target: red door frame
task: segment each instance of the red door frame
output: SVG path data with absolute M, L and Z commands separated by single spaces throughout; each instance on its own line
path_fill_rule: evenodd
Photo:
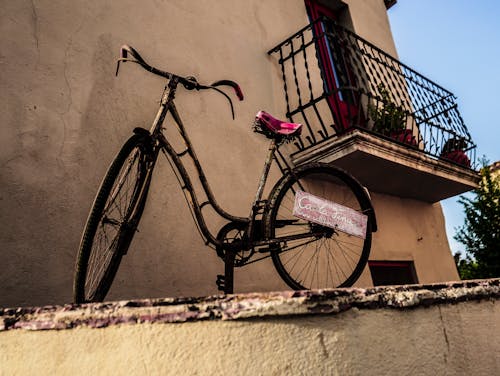
M 352 126 L 351 122 L 352 114 L 358 114 L 358 107 L 357 103 L 348 103 L 342 99 L 342 94 L 339 90 L 335 62 L 333 61 L 331 53 L 327 44 L 326 36 L 322 36 L 325 32 L 324 26 L 320 21 L 313 26 L 313 31 L 316 36 L 320 36 L 317 41 L 317 45 L 319 54 L 320 62 L 327 89 L 332 94 L 327 97 L 327 101 L 331 109 L 334 120 L 339 126 L 335 128 L 337 132 L 341 132 Z M 331 9 L 324 6 L 313 0 L 305 0 L 306 8 L 311 22 L 323 16 L 325 16 L 333 20 L 338 20 L 338 15 Z M 346 72 L 347 75 L 351 75 L 352 72 Z

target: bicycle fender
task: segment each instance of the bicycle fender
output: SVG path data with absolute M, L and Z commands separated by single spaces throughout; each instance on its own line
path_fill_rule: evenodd
M 322 163 L 318 163 L 316 164 L 335 169 L 339 171 L 345 175 L 353 182 L 362 188 L 362 193 L 366 200 L 370 208 L 367 214 L 370 218 L 372 227 L 372 232 L 376 232 L 378 228 L 376 218 L 374 207 L 373 207 L 370 194 L 367 187 L 362 184 L 351 174 L 345 170 L 339 167 L 333 165 Z
M 134 127 L 133 133 L 137 135 L 146 136 L 150 137 L 151 136 L 149 131 L 146 129 L 140 127 L 136 127 L 135 129 Z
M 133 131 L 134 134 L 142 138 L 147 149 L 143 151 L 151 156 L 153 153 L 153 141 L 150 132 L 146 129 L 140 127 L 136 127 Z

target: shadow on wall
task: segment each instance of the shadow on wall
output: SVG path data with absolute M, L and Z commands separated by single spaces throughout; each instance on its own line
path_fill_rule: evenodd
M 110 34 L 103 34 L 98 38 L 93 54 L 89 56 L 75 42 L 67 45 L 64 55 L 61 49 L 51 50 L 42 50 L 42 59 L 33 66 L 21 67 L 17 75 L 21 74 L 33 92 L 24 93 L 21 87 L 1 104 L 7 105 L 5 135 L 1 141 L 10 143 L 0 167 L 1 192 L 0 197 L 0 222 L 2 226 L 0 237 L 5 262 L 0 275 L 0 306 L 36 305 L 68 302 L 72 300 L 72 283 L 75 259 L 83 226 L 98 185 L 109 163 L 131 126 L 119 127 L 126 119 L 126 115 L 119 110 L 120 94 L 115 88 L 114 66 L 116 45 Z M 81 107 L 78 101 L 89 89 L 88 102 Z M 89 57 L 90 67 L 84 65 L 85 57 Z M 7 94 L 13 88 L 6 88 Z

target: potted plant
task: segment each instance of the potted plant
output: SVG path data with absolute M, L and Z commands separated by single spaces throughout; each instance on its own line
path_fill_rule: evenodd
M 415 146 L 418 145 L 411 129 L 406 129 L 406 121 L 407 117 L 406 112 L 403 107 L 399 106 L 393 102 L 390 93 L 383 84 L 379 84 L 377 88 L 379 92 L 380 96 L 376 106 L 369 105 L 368 110 L 369 115 L 374 123 L 372 130 L 378 133 L 392 138 L 399 142 Z
M 446 141 L 443 147 L 440 157 L 443 159 L 468 167 L 471 165 L 470 160 L 464 151 L 467 147 L 467 140 L 463 137 L 452 137 Z

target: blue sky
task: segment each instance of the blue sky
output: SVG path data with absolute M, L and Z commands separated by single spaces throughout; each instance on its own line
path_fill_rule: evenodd
M 393 35 L 399 55 L 399 59 L 420 73 L 454 93 L 458 98 L 459 109 L 473 139 L 477 145 L 477 157 L 485 155 L 491 162 L 500 160 L 500 23 L 500 0 L 483 0 L 479 1 L 461 0 L 399 0 L 388 12 Z M 456 227 L 463 225 L 464 217 L 462 206 L 457 203 L 458 196 L 442 201 L 446 222 L 448 237 L 453 252 L 463 250 L 463 246 L 452 239 Z

